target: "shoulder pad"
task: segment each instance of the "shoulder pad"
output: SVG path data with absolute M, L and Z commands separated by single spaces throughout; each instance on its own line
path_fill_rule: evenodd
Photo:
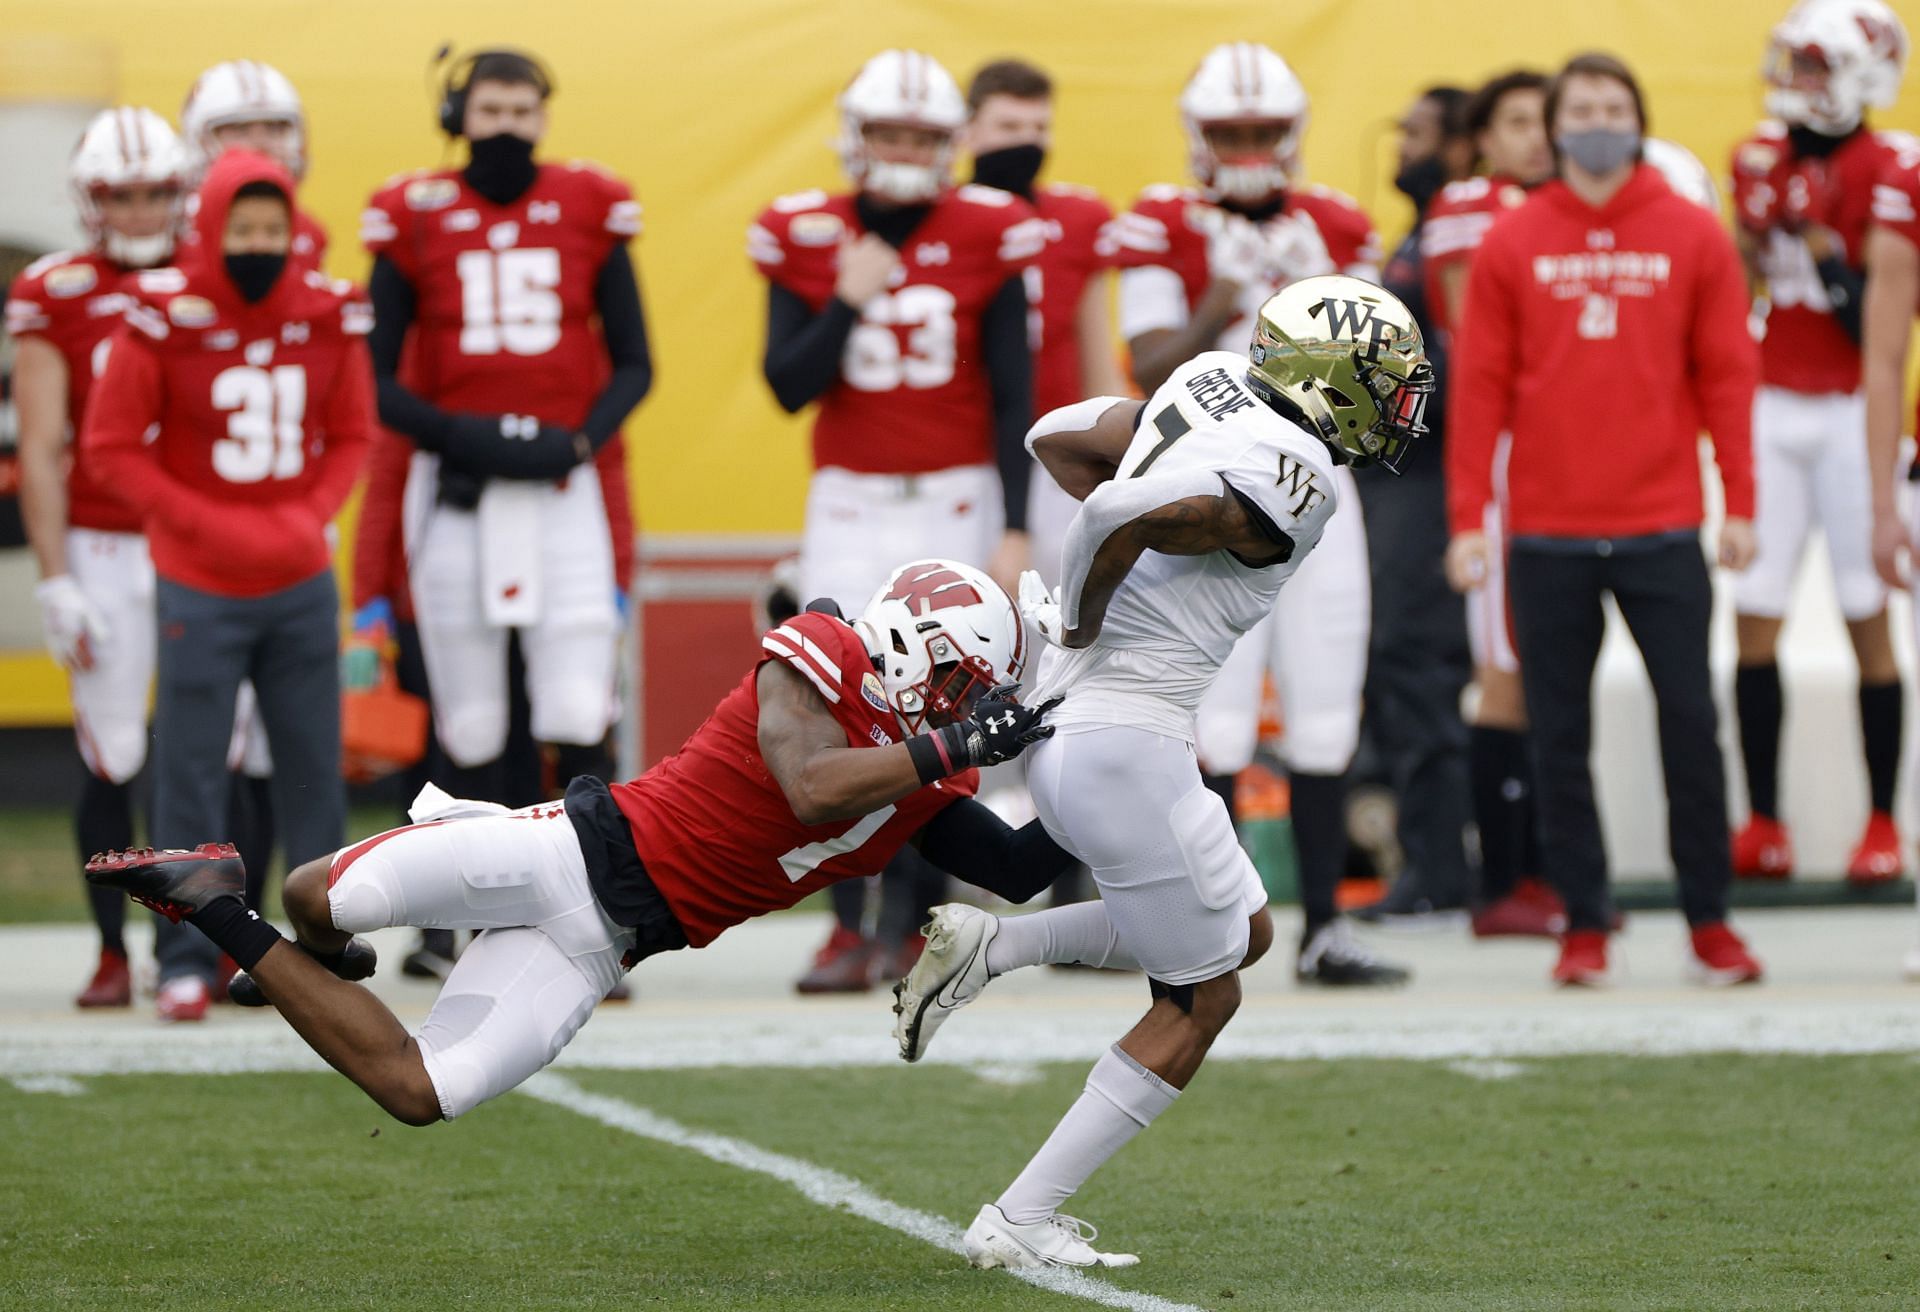
M 817 612 L 803 612 L 768 631 L 761 639 L 762 650 L 790 666 L 806 677 L 829 705 L 838 706 L 851 691 L 851 685 L 872 670 L 856 632 L 845 622 Z M 886 709 L 884 695 L 880 695 L 878 710 Z M 877 677 L 873 681 L 876 691 L 879 687 Z
M 773 211 L 783 214 L 793 214 L 819 208 L 828 202 L 829 194 L 820 188 L 786 195 L 774 199 L 770 206 Z
M 962 201 L 990 207 L 1004 207 L 1013 203 L 1016 198 L 1007 191 L 979 184 L 968 183 L 959 187 L 954 194 Z

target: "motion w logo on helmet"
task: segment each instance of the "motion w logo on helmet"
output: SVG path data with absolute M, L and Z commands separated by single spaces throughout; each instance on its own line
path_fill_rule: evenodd
M 1399 330 L 1394 324 L 1376 314 L 1372 304 L 1354 299 L 1338 299 L 1328 296 L 1308 312 L 1317 316 L 1324 315 L 1329 336 L 1364 344 L 1361 353 L 1369 362 L 1377 362 L 1382 352 L 1391 349 L 1397 342 Z
M 936 564 L 910 573 L 903 572 L 885 599 L 905 602 L 914 614 L 924 616 L 937 606 L 977 604 L 983 600 L 974 585 L 962 575 L 943 565 Z

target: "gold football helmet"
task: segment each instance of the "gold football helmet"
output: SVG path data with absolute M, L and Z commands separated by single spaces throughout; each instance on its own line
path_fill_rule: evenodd
M 1405 304 L 1384 289 L 1351 276 L 1329 275 L 1302 279 L 1280 290 L 1261 305 L 1249 351 L 1249 386 L 1263 401 L 1323 439 L 1339 462 L 1356 466 L 1377 463 L 1397 475 L 1415 439 L 1428 430 L 1423 415 L 1435 383 L 1419 326 Z

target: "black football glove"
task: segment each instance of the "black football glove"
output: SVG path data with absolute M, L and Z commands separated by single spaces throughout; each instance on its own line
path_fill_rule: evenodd
M 1062 699 L 1057 696 L 1037 706 L 1023 706 L 1015 699 L 1021 685 L 1012 683 L 992 689 L 974 703 L 966 719 L 951 728 L 961 735 L 962 750 L 969 765 L 975 767 L 996 765 L 1016 758 L 1028 747 L 1053 735 L 1053 726 L 1042 723 L 1044 716 Z

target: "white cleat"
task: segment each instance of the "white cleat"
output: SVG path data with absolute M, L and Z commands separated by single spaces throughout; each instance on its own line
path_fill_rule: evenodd
M 963 1238 L 963 1247 L 970 1264 L 977 1268 L 1098 1267 L 1127 1267 L 1141 1261 L 1136 1254 L 1099 1252 L 1090 1244 L 1097 1236 L 1097 1229 L 1083 1220 L 1056 1213 L 1034 1224 L 1017 1224 L 1009 1221 L 995 1204 L 983 1205 Z
M 998 932 L 999 917 L 970 906 L 950 904 L 934 908 L 925 931 L 926 946 L 909 975 L 895 985 L 894 1034 L 904 1061 L 915 1062 L 923 1055 L 933 1036 L 952 1014 L 975 999 L 991 978 L 986 965 L 987 948 Z

